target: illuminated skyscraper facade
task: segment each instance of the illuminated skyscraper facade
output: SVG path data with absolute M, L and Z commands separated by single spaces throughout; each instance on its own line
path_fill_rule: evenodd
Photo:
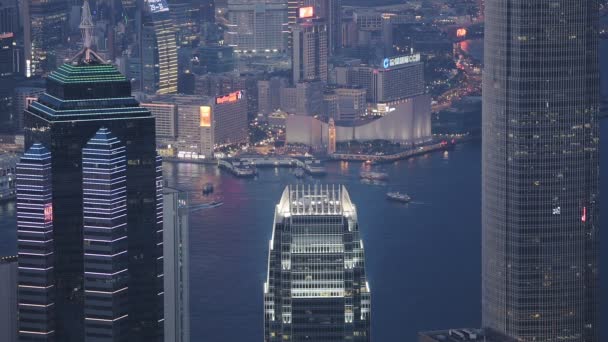
M 112 66 L 104 63 L 92 50 L 86 48 L 72 61 L 48 75 L 46 92 L 29 105 L 24 114 L 25 154 L 17 171 L 18 215 L 20 266 L 19 310 L 20 338 L 24 340 L 63 341 L 161 341 L 163 337 L 163 286 L 162 171 L 155 149 L 155 123 L 150 111 L 140 106 L 131 95 L 130 82 Z
M 125 341 L 128 337 L 128 257 L 126 187 L 126 163 L 125 146 L 107 128 L 101 127 L 82 150 L 83 223 L 84 251 L 84 284 L 85 340 L 98 340 L 102 336 L 109 341 Z
M 275 210 L 274 225 L 269 254 L 267 279 L 264 285 L 265 341 L 313 341 L 318 342 L 341 341 L 370 341 L 370 291 L 365 275 L 363 243 L 360 239 L 356 208 L 344 187 L 306 185 L 302 186 L 290 186 L 285 189 Z
M 483 288 L 482 293 L 483 325 L 520 341 L 551 342 L 558 341 L 581 342 L 597 342 L 600 325 L 598 319 L 598 213 L 598 158 L 599 136 L 598 106 L 599 86 L 598 53 L 598 2 L 590 0 L 576 1 L 486 0 L 485 53 L 483 87 L 483 161 L 482 176 Z
M 141 63 L 141 90 L 146 93 L 151 94 L 172 94 L 177 93 L 178 68 L 177 42 L 176 37 L 177 31 L 169 11 L 169 7 L 165 0 L 158 0 L 156 1 L 146 1 L 146 7 L 144 13 L 143 26 L 141 29 L 141 49 L 140 53 Z
M 64 43 L 67 35 L 68 2 L 61 0 L 53 0 L 49 1 L 35 0 L 26 0 L 22 2 L 22 18 L 26 18 L 23 23 L 24 33 L 25 72 L 27 77 L 38 75 L 51 71 L 55 66 L 55 61 L 52 53 L 53 49 Z

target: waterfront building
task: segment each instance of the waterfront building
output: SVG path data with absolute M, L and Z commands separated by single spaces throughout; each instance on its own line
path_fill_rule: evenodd
M 6 257 L 0 257 L 0 340 L 4 342 L 17 342 L 17 333 L 18 329 L 16 313 L 18 309 L 17 302 L 17 282 L 18 260 L 17 256 L 8 256 Z
M 498 331 L 518 341 L 553 341 L 600 342 L 598 269 L 599 215 L 600 208 L 598 203 L 599 131 L 598 1 L 587 0 L 572 3 L 543 0 L 532 3 L 524 0 L 509 1 L 487 0 L 485 4 L 485 44 L 483 86 L 482 198 L 482 323 L 484 327 Z
M 173 94 L 177 92 L 178 72 L 178 60 L 175 24 L 170 14 L 168 5 L 165 0 L 146 2 L 143 23 L 140 34 L 140 50 L 139 54 L 141 71 L 140 74 L 140 90 L 148 94 Z
M 228 0 L 227 9 L 227 18 L 228 22 L 224 37 L 225 44 L 234 48 L 236 53 L 270 53 L 285 52 L 288 37 L 287 16 L 287 5 L 284 1 L 276 0 Z
M 190 342 L 190 328 L 189 253 L 189 226 L 188 222 L 189 208 L 188 193 L 165 187 L 163 194 L 164 201 L 163 210 L 164 263 L 165 315 L 165 342 Z
M 154 113 L 157 119 L 157 128 L 160 124 L 164 136 L 157 136 L 158 145 L 174 145 L 179 152 L 191 152 L 206 158 L 211 158 L 216 147 L 248 142 L 247 102 L 243 91 L 235 91 L 223 96 L 214 97 L 185 95 L 163 95 L 149 97 L 142 105 Z M 173 140 L 167 133 L 177 132 Z M 176 131 L 166 129 L 167 128 L 177 128 Z
M 431 119 L 430 96 L 426 94 L 399 101 L 389 105 L 384 104 L 369 108 L 374 115 L 351 121 L 335 122 L 335 138 L 337 142 L 384 140 L 395 142 L 422 142 L 428 140 L 431 136 Z M 310 116 L 290 115 L 286 121 L 286 142 L 303 144 L 315 147 L 328 146 L 329 142 L 329 127 L 326 120 Z
M 130 82 L 111 65 L 105 63 L 90 47 L 91 28 L 84 30 L 85 47 L 71 62 L 63 65 L 48 76 L 46 91 L 27 107 L 24 115 L 25 153 L 17 169 L 17 215 L 19 263 L 19 332 L 21 340 L 88 341 L 99 340 L 160 341 L 163 337 L 163 286 L 162 169 L 155 150 L 155 127 L 153 115 L 132 97 Z
M 324 20 L 314 17 L 302 17 L 292 28 L 292 35 L 293 45 L 292 54 L 293 84 L 303 81 L 321 81 L 326 83 L 328 79 L 328 35 L 327 26 Z
M 155 118 L 156 136 L 158 142 L 165 140 L 171 141 L 175 141 L 178 135 L 178 106 L 174 103 L 168 103 L 142 102 L 141 106 L 149 109 L 152 114 Z
M 365 258 L 363 244 L 360 237 L 356 206 L 352 202 L 345 187 L 325 185 L 298 185 L 286 187 L 275 210 L 272 238 L 269 245 L 267 280 L 264 284 L 264 341 L 300 341 L 309 340 L 318 342 L 351 340 L 356 341 L 370 341 L 370 307 L 371 295 L 365 272 Z

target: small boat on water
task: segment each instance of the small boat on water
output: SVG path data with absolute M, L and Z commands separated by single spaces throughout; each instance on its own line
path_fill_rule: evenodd
M 214 191 L 214 187 L 212 183 L 206 183 L 204 186 L 202 191 L 203 195 L 207 195 L 213 193 Z
M 403 193 L 397 192 L 388 192 L 386 195 L 388 200 L 390 200 L 403 203 L 408 203 L 411 201 L 411 197 L 408 195 Z
M 388 179 L 388 175 L 387 173 L 379 172 L 373 172 L 369 171 L 371 172 L 361 172 L 360 174 L 360 178 L 368 180 L 381 181 L 389 180 Z

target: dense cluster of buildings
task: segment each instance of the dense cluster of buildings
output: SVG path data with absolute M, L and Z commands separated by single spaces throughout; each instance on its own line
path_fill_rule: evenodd
M 359 140 L 421 141 L 431 135 L 430 97 L 426 92 L 422 57 L 409 49 L 395 54 L 392 43 L 393 25 L 421 21 L 407 10 L 391 12 L 341 7 L 339 0 L 227 1 L 223 44 L 199 46 L 200 40 L 213 35 L 213 29 L 200 24 L 213 8 L 206 0 L 196 6 L 159 0 L 121 2 L 122 10 L 99 3 L 92 12 L 86 1 L 81 8 L 64 1 L 25 1 L 19 4 L 0 0 L 0 57 L 1 107 L 15 117 L 5 118 L 24 134 L 24 152 L 20 157 L 4 156 L 0 159 L 0 199 L 16 196 L 18 257 L 0 258 L 0 338 L 4 341 L 189 341 L 188 195 L 164 186 L 161 153 L 171 157 L 212 158 L 217 148 L 249 142 L 248 119 L 259 114 L 286 130 L 287 142 L 326 147 L 329 153 L 336 152 L 336 142 Z M 541 341 L 596 342 L 600 340 L 598 263 L 599 257 L 599 83 L 597 31 L 598 3 L 590 0 L 566 7 L 546 0 L 546 6 L 529 7 L 529 0 L 512 0 L 508 7 L 498 1 L 484 1 L 487 15 L 483 108 L 484 114 L 482 160 L 482 327 L 420 332 L 419 342 L 483 341 L 488 342 Z M 286 187 L 275 209 L 263 295 L 264 341 L 370 341 L 371 297 L 356 207 L 342 186 L 300 185 Z M 335 56 L 336 50 L 379 45 L 379 55 L 363 60 Z M 292 69 L 287 74 L 258 61 L 257 57 L 273 60 L 277 55 L 288 54 Z M 75 56 L 65 60 L 74 47 L 69 38 L 80 29 L 83 43 Z M 440 20 L 468 20 L 456 16 Z M 93 11 L 101 18 L 95 25 Z M 35 77 L 45 75 L 44 85 Z

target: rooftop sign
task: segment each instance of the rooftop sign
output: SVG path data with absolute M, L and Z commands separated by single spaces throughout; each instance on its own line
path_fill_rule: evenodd
M 241 90 L 239 90 L 220 97 L 216 97 L 216 104 L 220 104 L 231 103 L 236 102 L 241 99 L 243 95 Z
M 413 54 L 415 55 L 410 55 L 400 56 L 389 58 L 385 58 L 383 61 L 383 68 L 386 69 L 396 66 L 418 62 L 422 59 L 421 58 L 420 54 Z
M 308 7 L 303 7 L 299 8 L 299 18 L 312 18 L 314 15 L 314 7 L 310 6 L 306 6 Z

